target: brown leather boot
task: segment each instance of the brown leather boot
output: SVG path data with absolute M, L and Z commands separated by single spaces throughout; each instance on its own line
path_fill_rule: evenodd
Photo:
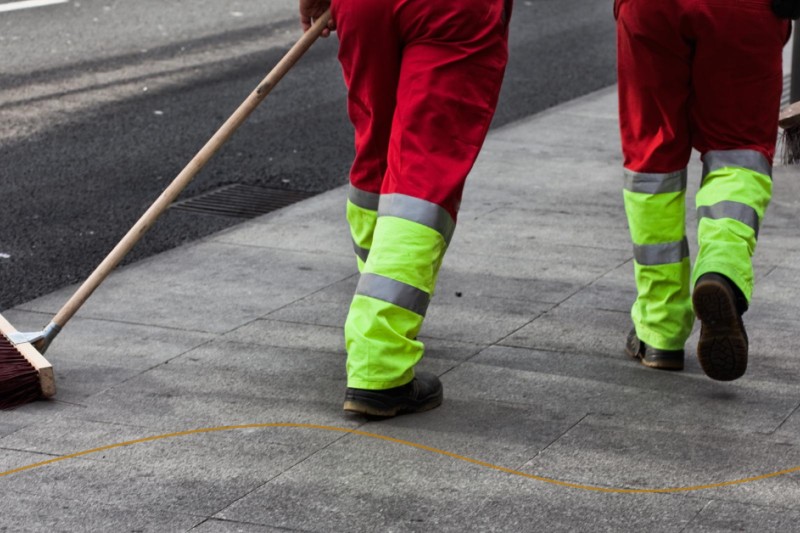
M 701 322 L 701 331 L 697 349 L 698 359 L 705 373 L 712 379 L 723 381 L 735 380 L 744 374 L 747 366 L 749 342 L 741 316 L 746 308 L 746 301 L 739 291 L 727 277 L 713 272 L 701 276 L 696 283 L 692 296 L 695 314 Z

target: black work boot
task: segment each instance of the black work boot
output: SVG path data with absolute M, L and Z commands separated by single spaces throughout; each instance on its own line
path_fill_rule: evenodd
M 383 390 L 374 390 L 347 388 L 343 410 L 373 417 L 385 418 L 403 414 L 407 414 L 427 411 L 438 407 L 443 402 L 443 387 L 437 376 L 427 372 L 418 372 L 412 381 L 402 386 Z
M 639 360 L 644 365 L 653 368 L 665 370 L 682 370 L 684 366 L 684 350 L 663 350 L 654 348 L 647 345 L 639 339 L 634 327 L 628 335 L 626 346 L 626 354 L 631 357 Z
M 701 330 L 697 350 L 698 359 L 705 373 L 712 379 L 723 381 L 735 380 L 745 374 L 748 358 L 748 340 L 741 316 L 746 309 L 746 300 L 739 289 L 726 277 L 720 274 L 709 273 L 701 276 L 696 283 L 692 297 L 695 314 L 701 322 Z

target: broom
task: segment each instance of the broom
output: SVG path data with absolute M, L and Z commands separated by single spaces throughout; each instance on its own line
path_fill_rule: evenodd
M 329 25 L 330 13 L 326 10 L 302 36 L 178 175 L 59 311 L 47 327 L 41 332 L 21 333 L 15 330 L 11 324 L 0 315 L 0 409 L 7 409 L 40 399 L 55 395 L 55 384 L 52 366 L 42 355 L 55 337 L 94 291 L 127 254 L 209 160 L 264 99 L 278 82 L 310 47 Z

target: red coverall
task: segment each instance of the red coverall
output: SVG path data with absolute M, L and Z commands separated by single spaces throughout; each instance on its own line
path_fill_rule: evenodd
M 507 32 L 512 0 L 333 0 L 331 10 L 340 42 L 339 56 L 348 90 L 348 113 L 355 127 L 355 158 L 350 175 L 348 216 L 361 276 L 345 327 L 348 362 L 348 386 L 363 389 L 386 389 L 403 385 L 414 379 L 413 367 L 422 356 L 423 346 L 416 338 L 435 285 L 437 273 L 455 226 L 465 180 L 478 154 L 494 113 L 507 60 Z
M 695 321 L 689 294 L 690 282 L 707 273 L 719 273 L 731 280 L 749 302 L 753 287 L 752 257 L 760 225 L 771 196 L 771 166 L 775 148 L 782 83 L 782 50 L 791 29 L 788 21 L 777 18 L 770 9 L 771 0 L 615 0 L 614 11 L 618 21 L 618 60 L 620 119 L 625 172 L 625 205 L 633 243 L 638 298 L 631 312 L 638 339 L 659 350 L 682 350 Z M 686 171 L 692 148 L 700 152 L 704 165 L 702 182 L 696 198 L 699 248 L 692 275 L 684 226 Z

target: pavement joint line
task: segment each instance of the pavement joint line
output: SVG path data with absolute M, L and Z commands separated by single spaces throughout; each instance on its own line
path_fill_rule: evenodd
M 283 469 L 262 483 L 238 497 L 210 515 L 211 517 L 216 516 L 258 490 L 284 475 L 291 470 L 305 462 L 312 457 L 347 438 L 347 431 L 343 433 L 320 447 L 315 449 L 299 459 L 289 466 Z M 357 427 L 364 427 L 367 423 L 362 423 Z
M 441 455 L 493 470 L 562 487 L 604 493 L 632 494 L 675 493 L 715 489 L 765 480 L 800 471 L 800 466 L 785 469 L 764 474 L 728 481 L 680 487 L 652 488 L 623 488 L 607 487 L 570 482 L 523 472 L 425 445 L 384 435 L 335 426 L 300 423 L 276 422 L 272 423 L 257 423 L 203 428 L 157 435 L 94 448 L 19 467 L 0 473 L 0 478 L 42 467 L 59 462 L 117 448 L 172 438 L 208 433 L 245 429 L 270 428 L 290 428 L 313 429 L 356 435 L 402 445 Z M 316 453 L 316 451 L 297 463 L 303 462 Z
M 290 306 L 303 301 L 319 293 L 332 287 L 337 284 L 344 282 L 354 277 L 360 276 L 360 272 L 355 272 L 350 274 L 349 274 L 342 278 L 332 282 L 325 286 L 297 298 L 291 302 L 272 310 L 257 318 L 260 319 L 277 320 L 269 317 Z M 311 326 L 315 324 L 307 324 Z
M 774 430 L 769 433 L 771 435 L 777 433 L 790 418 L 800 411 L 800 403 L 799 403 L 777 426 Z
M 517 328 L 510 332 L 506 335 L 493 343 L 492 346 L 507 346 L 516 347 L 511 345 L 504 344 L 502 343 L 515 334 L 533 323 L 546 315 L 561 305 L 561 303 L 556 303 L 554 304 L 547 304 L 552 306 L 548 309 L 538 314 L 533 318 L 529 321 Z
M 133 380 L 154 369 L 166 366 L 172 362 L 212 343 L 218 339 L 212 338 L 191 347 L 182 352 L 160 362 L 154 364 L 149 367 L 126 378 L 119 382 L 114 384 L 91 395 L 92 396 L 101 395 Z M 76 405 L 82 407 L 88 407 L 87 405 L 75 403 L 70 405 Z
M 692 517 L 681 529 L 678 533 L 682 533 L 688 530 L 688 529 L 697 518 L 703 514 L 706 510 L 715 500 L 712 499 L 707 501 Z
M 212 335 L 219 335 L 218 332 L 175 326 L 156 324 L 111 318 L 106 318 L 88 315 L 79 314 L 75 316 L 75 321 L 82 320 L 88 321 L 103 322 L 111 324 L 118 324 L 130 326 L 153 328 L 161 330 Z M 52 318 L 57 311 L 56 309 L 45 311 L 26 308 L 23 306 L 14 307 L 13 311 L 22 312 L 20 313 L 41 315 L 44 317 Z M 4 310 L 0 309 L 0 312 L 10 310 Z
M 596 413 L 588 412 L 582 415 L 576 422 L 564 430 L 561 434 L 556 437 L 544 447 L 538 451 L 534 456 L 526 460 L 517 470 L 519 470 L 525 466 L 525 464 L 529 463 L 534 460 L 548 450 L 551 446 L 557 442 L 585 420 Z

